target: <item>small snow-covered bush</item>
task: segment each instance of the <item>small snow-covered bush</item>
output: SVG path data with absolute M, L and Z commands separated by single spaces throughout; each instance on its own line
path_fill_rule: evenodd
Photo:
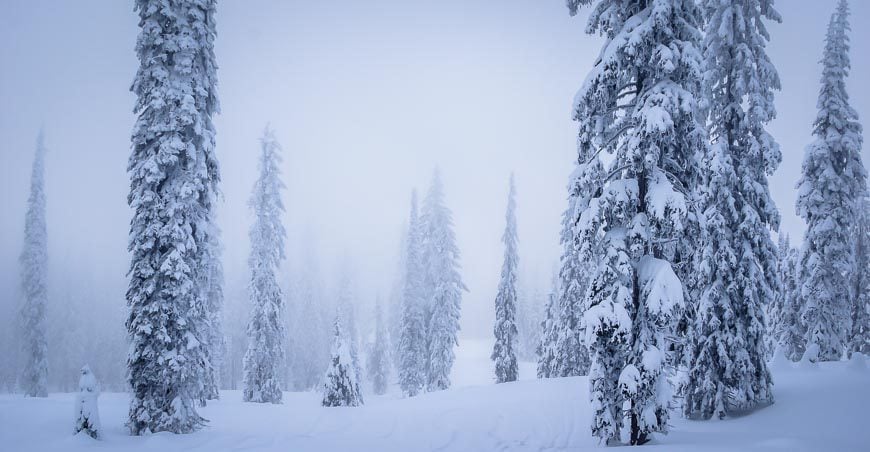
M 95 439 L 99 439 L 100 435 L 101 427 L 98 409 L 99 386 L 95 376 L 87 364 L 81 368 L 81 375 L 79 383 L 79 392 L 76 397 L 75 406 L 75 411 L 76 415 L 74 433 L 77 434 L 83 432 Z

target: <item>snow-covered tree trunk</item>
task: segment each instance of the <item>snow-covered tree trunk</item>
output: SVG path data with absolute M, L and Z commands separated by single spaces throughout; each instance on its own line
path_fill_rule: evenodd
M 383 318 L 383 314 L 380 304 L 376 305 L 375 326 L 375 337 L 367 361 L 367 369 L 369 380 L 371 381 L 373 392 L 377 395 L 381 395 L 386 392 L 389 382 L 391 364 L 390 361 L 390 351 L 391 347 L 387 328 Z
M 818 348 L 818 359 L 824 361 L 839 360 L 847 349 L 851 320 L 850 304 L 851 279 L 856 269 L 852 243 L 852 231 L 857 222 L 856 213 L 867 188 L 867 173 L 861 160 L 862 132 L 857 113 L 850 105 L 845 83 L 850 69 L 848 23 L 849 9 L 847 0 L 841 0 L 829 23 L 822 62 L 823 68 L 820 93 L 817 106 L 819 110 L 814 126 L 815 141 L 807 147 L 802 167 L 802 176 L 798 183 L 797 213 L 805 220 L 807 227 L 800 265 L 801 296 L 803 303 L 802 316 L 807 328 L 805 341 L 808 348 Z
M 691 191 L 699 176 L 698 160 L 703 151 L 705 134 L 698 105 L 701 88 L 701 11 L 694 0 L 568 0 L 572 15 L 583 5 L 594 4 L 586 31 L 603 34 L 607 39 L 598 60 L 575 99 L 575 119 L 580 124 L 577 167 L 571 196 L 575 241 L 579 258 L 596 263 L 587 293 L 581 328 L 593 357 L 589 378 L 593 412 L 592 433 L 607 443 L 625 442 L 634 445 L 646 443 L 653 432 L 667 432 L 670 406 L 670 390 L 668 380 L 669 340 L 684 304 L 683 285 L 671 265 L 681 250 L 687 223 Z M 601 152 L 610 153 L 606 169 L 602 164 Z
M 83 432 L 95 439 L 99 439 L 101 435 L 101 426 L 98 408 L 98 399 L 100 391 L 98 381 L 87 364 L 81 370 L 81 374 L 79 382 L 79 391 L 76 396 L 75 407 L 76 416 L 74 430 L 74 435 Z
M 853 289 L 852 322 L 852 328 L 849 348 L 850 354 L 858 352 L 870 357 L 870 197 L 865 197 L 860 205 L 859 220 L 856 226 L 854 240 L 855 268 Z
M 450 387 L 450 374 L 455 358 L 454 347 L 458 345 L 458 338 L 462 291 L 467 290 L 460 277 L 459 253 L 453 228 L 452 215 L 444 203 L 443 188 L 440 173 L 436 171 L 421 210 L 421 223 L 423 227 L 423 250 L 422 257 L 426 267 L 424 283 L 425 292 L 427 345 L 428 363 L 426 373 L 428 377 L 426 387 L 428 391 L 444 390 Z
M 352 361 L 351 351 L 341 325 L 340 315 L 337 315 L 334 325 L 334 340 L 332 348 L 330 364 L 325 375 L 324 381 L 322 405 L 326 407 L 349 407 L 363 405 L 363 400 L 361 392 L 359 375 Z
M 24 243 L 19 261 L 21 268 L 23 302 L 20 312 L 20 321 L 21 343 L 23 347 L 24 368 L 19 383 L 26 397 L 47 397 L 47 379 L 48 375 L 46 329 L 47 281 L 47 235 L 45 211 L 46 207 L 46 199 L 44 185 L 44 157 L 46 152 L 43 131 L 39 132 L 32 167 L 30 192 L 27 202 L 24 233 Z
M 284 187 L 280 179 L 280 146 L 268 126 L 261 139 L 260 174 L 254 187 L 250 202 L 254 215 L 254 222 L 250 230 L 251 252 L 248 262 L 251 274 L 249 286 L 251 310 L 247 331 L 248 347 L 244 358 L 243 401 L 265 403 L 280 403 L 282 399 L 280 379 L 283 369 L 285 334 L 283 296 L 276 274 L 284 257 L 284 239 L 286 234 L 281 218 L 284 208 L 280 192 Z
M 402 299 L 402 312 L 400 336 L 398 365 L 399 371 L 399 384 L 404 394 L 410 397 L 417 395 L 425 387 L 427 380 L 426 368 L 428 359 L 427 352 L 425 310 L 425 294 L 423 290 L 424 278 L 424 269 L 422 251 L 422 225 L 418 216 L 416 191 L 412 193 L 411 207 L 406 245 L 404 285 Z
M 694 308 L 691 341 L 687 344 L 688 374 L 681 387 L 686 416 L 707 419 L 748 410 L 773 401 L 771 376 L 766 364 L 764 306 L 773 302 L 778 289 L 776 252 L 769 230 L 778 228 L 779 215 L 768 189 L 767 176 L 773 173 L 781 159 L 779 147 L 764 127 L 775 115 L 773 91 L 779 89 L 779 78 L 765 51 L 768 35 L 763 21 L 781 19 L 769 0 L 707 0 L 703 4 L 708 30 L 705 40 L 705 83 L 711 143 L 704 160 L 704 183 L 700 199 L 706 212 L 696 273 L 701 296 Z
M 131 88 L 137 99 L 134 111 L 138 115 L 132 137 L 132 153 L 127 166 L 132 185 L 127 201 L 134 211 L 128 248 L 132 254 L 127 302 L 130 310 L 127 322 L 130 344 L 127 365 L 132 396 L 128 425 L 133 435 L 163 431 L 187 433 L 198 429 L 205 422 L 196 411 L 195 403 L 204 396 L 209 363 L 208 339 L 210 324 L 201 285 L 206 271 L 203 252 L 206 248 L 219 176 L 214 144 L 215 133 L 212 118 L 219 108 L 216 93 L 216 68 L 213 47 L 215 35 L 215 0 L 136 0 L 140 29 L 136 49 L 140 66 Z
M 494 362 L 496 382 L 500 383 L 518 380 L 518 367 L 516 353 L 518 332 L 516 323 L 517 307 L 517 268 L 518 264 L 515 189 L 513 173 L 510 178 L 507 209 L 505 217 L 506 224 L 502 239 L 505 246 L 503 265 L 495 303 L 495 322 L 494 331 L 495 341 L 491 358 Z

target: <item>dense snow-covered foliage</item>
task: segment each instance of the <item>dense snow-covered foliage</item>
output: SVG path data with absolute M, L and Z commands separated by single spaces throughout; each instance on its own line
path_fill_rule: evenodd
M 580 192 L 570 191 L 579 259 L 594 259 L 596 264 L 587 293 L 582 326 L 593 359 L 589 376 L 593 415 L 592 433 L 606 443 L 644 444 L 653 432 L 667 432 L 670 400 L 667 363 L 670 337 L 684 304 L 683 286 L 672 267 L 682 250 L 692 186 L 698 179 L 698 159 L 703 149 L 705 135 L 698 106 L 701 84 L 702 59 L 700 50 L 702 14 L 695 0 L 624 1 L 620 0 L 569 0 L 568 5 L 573 15 L 581 5 L 593 5 L 586 32 L 602 34 L 607 38 L 598 59 L 575 99 L 574 119 L 580 124 L 576 178 Z M 603 172 L 600 152 L 608 154 L 607 168 Z
M 819 111 L 814 123 L 814 141 L 807 147 L 802 167 L 802 176 L 798 183 L 797 213 L 805 220 L 807 226 L 800 264 L 801 297 L 803 302 L 802 316 L 807 327 L 805 343 L 818 345 L 820 361 L 839 360 L 846 350 L 850 323 L 850 279 L 856 269 L 852 246 L 852 232 L 856 219 L 857 208 L 867 189 L 867 173 L 861 160 L 862 130 L 856 111 L 851 107 L 846 89 L 846 79 L 850 69 L 849 46 L 849 9 L 847 0 L 841 0 L 829 23 L 822 61 L 823 69 L 817 106 Z
M 423 227 L 423 240 L 422 255 L 425 271 L 423 282 L 426 310 L 426 334 L 428 363 L 426 367 L 427 380 L 426 387 L 428 391 L 448 389 L 450 385 L 450 372 L 455 359 L 454 347 L 458 344 L 458 338 L 462 291 L 466 289 L 459 272 L 459 253 L 453 228 L 451 211 L 445 205 L 443 189 L 440 173 L 436 171 L 422 206 L 420 220 Z
M 92 438 L 99 439 L 101 432 L 101 426 L 98 407 L 98 399 L 100 391 L 99 385 L 96 378 L 87 364 L 81 368 L 81 374 L 79 382 L 79 391 L 76 396 L 75 403 L 75 409 L 76 417 L 74 427 L 74 433 L 77 434 L 83 432 Z
M 23 347 L 24 368 L 19 383 L 27 397 L 46 397 L 48 376 L 46 330 L 46 307 L 48 301 L 47 286 L 47 235 L 45 211 L 46 203 L 44 172 L 44 159 L 46 151 L 43 132 L 39 132 L 32 167 L 30 186 L 24 230 L 24 245 L 19 259 L 22 280 L 21 285 L 24 298 L 21 308 L 19 328 Z
M 210 360 L 208 339 L 210 326 L 202 290 L 212 214 L 219 176 L 214 140 L 215 134 L 212 117 L 218 110 L 216 91 L 216 68 L 213 47 L 215 35 L 215 0 L 195 0 L 174 3 L 168 0 L 137 0 L 134 7 L 139 16 L 140 33 L 135 47 L 140 65 L 131 89 L 137 98 L 134 110 L 137 116 L 132 137 L 132 152 L 127 166 L 132 186 L 127 200 L 134 212 L 130 230 L 129 249 L 132 255 L 127 296 L 129 311 L 127 326 L 129 336 L 128 379 L 132 394 L 128 425 L 133 435 L 163 431 L 186 433 L 197 429 L 205 422 L 196 412 L 195 401 L 204 397 Z
M 541 332 L 540 341 L 536 349 L 537 361 L 537 378 L 551 378 L 560 376 L 556 365 L 558 352 L 557 348 L 559 331 L 558 294 L 559 283 L 557 278 L 554 278 L 553 285 L 546 302 L 544 317 L 540 325 Z
M 422 251 L 423 230 L 418 213 L 416 191 L 412 193 L 411 206 L 406 243 L 404 285 L 402 299 L 402 316 L 398 352 L 399 385 L 406 396 L 415 396 L 426 387 L 427 375 L 426 371 L 428 360 L 426 334 L 426 303 L 424 288 L 424 269 Z
M 849 347 L 850 355 L 857 352 L 870 357 L 870 197 L 865 197 L 859 205 L 859 212 L 858 221 L 855 228 L 854 239 L 855 271 L 853 276 L 852 315 L 852 326 Z
M 780 289 L 774 299 L 773 303 L 768 306 L 767 314 L 768 322 L 767 334 L 768 354 L 775 354 L 778 350 L 785 357 L 792 361 L 799 361 L 804 354 L 805 326 L 801 318 L 801 309 L 797 276 L 798 272 L 798 251 L 792 247 L 788 236 L 781 235 L 778 246 L 778 260 L 777 275 Z
M 356 368 L 353 363 L 352 353 L 341 325 L 340 315 L 337 314 L 334 325 L 334 340 L 331 353 L 331 359 L 324 380 L 322 405 L 328 407 L 349 407 L 363 405 L 363 400 L 360 388 L 360 379 Z
M 507 209 L 505 217 L 506 223 L 502 239 L 505 246 L 504 258 L 497 295 L 495 301 L 495 322 L 494 331 L 495 341 L 491 357 L 495 365 L 495 375 L 497 383 L 516 381 L 518 377 L 518 369 L 516 352 L 518 331 L 516 319 L 517 313 L 517 269 L 518 263 L 517 244 L 515 186 L 513 174 L 511 175 L 509 189 Z
M 250 230 L 251 252 L 248 262 L 251 274 L 249 288 L 251 304 L 251 312 L 247 329 L 248 347 L 244 360 L 244 380 L 243 397 L 245 401 L 280 403 L 282 398 L 280 378 L 282 374 L 285 354 L 284 344 L 285 340 L 283 294 L 277 280 L 276 274 L 284 257 L 284 239 L 286 234 L 281 219 L 284 209 L 280 191 L 284 186 L 280 178 L 280 146 L 268 127 L 261 138 L 260 174 L 254 186 L 250 204 L 254 212 L 254 222 Z
M 764 306 L 773 301 L 778 288 L 776 251 L 770 236 L 770 228 L 778 228 L 779 214 L 769 193 L 767 178 L 782 160 L 778 145 L 764 127 L 774 117 L 773 90 L 779 89 L 779 77 L 765 51 L 768 36 L 764 20 L 780 21 L 780 17 L 769 0 L 709 0 L 703 3 L 707 29 L 704 45 L 704 73 L 711 144 L 704 159 L 704 175 L 700 198 L 705 217 L 697 268 L 699 299 L 692 310 L 694 316 L 689 325 L 691 331 L 685 352 L 688 363 L 687 376 L 681 388 L 686 416 L 708 419 L 744 411 L 772 401 L 771 378 L 766 364 Z

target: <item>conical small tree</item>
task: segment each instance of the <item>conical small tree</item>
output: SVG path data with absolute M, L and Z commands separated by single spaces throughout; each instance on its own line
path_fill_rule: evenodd
M 425 387 L 427 379 L 426 369 L 428 360 L 426 337 L 426 320 L 424 284 L 424 269 L 422 251 L 422 227 L 418 215 L 416 190 L 411 196 L 411 207 L 406 244 L 405 271 L 403 282 L 401 324 L 398 351 L 399 384 L 405 396 L 412 397 L 420 393 Z
M 251 312 L 247 330 L 248 346 L 244 359 L 244 376 L 243 399 L 250 402 L 280 403 L 282 399 L 280 380 L 283 370 L 285 334 L 284 328 L 283 295 L 276 276 L 280 263 L 284 258 L 284 243 L 285 231 L 281 219 L 284 209 L 279 192 L 284 186 L 280 179 L 280 146 L 268 126 L 261 139 L 260 175 L 254 187 L 250 203 L 255 215 L 255 219 L 250 231 L 251 253 L 248 261 L 251 273 L 249 288 L 251 303 Z
M 505 217 L 506 224 L 502 239 L 505 246 L 503 266 L 497 295 L 495 301 L 495 323 L 494 330 L 495 342 L 491 357 L 495 365 L 495 375 L 497 383 L 516 381 L 518 377 L 518 367 L 516 355 L 517 338 L 518 332 L 516 322 L 517 298 L 517 271 L 518 261 L 517 244 L 515 186 L 513 173 L 510 178 L 507 209 Z
M 846 78 L 850 70 L 849 45 L 849 8 L 847 0 L 841 0 L 829 23 L 822 62 L 823 68 L 818 104 L 818 114 L 814 123 L 815 141 L 807 147 L 802 167 L 802 176 L 798 183 L 797 213 L 803 218 L 807 225 L 800 265 L 801 296 L 803 304 L 802 317 L 807 326 L 806 341 L 807 348 L 818 349 L 818 359 L 822 361 L 840 360 L 846 350 L 851 321 L 850 279 L 856 270 L 852 244 L 857 208 L 867 189 L 867 173 L 861 160 L 862 130 L 856 111 L 851 107 L 846 89 Z
M 787 359 L 794 361 L 800 360 L 804 352 L 805 328 L 800 315 L 801 309 L 797 276 L 798 254 L 797 250 L 791 247 L 788 235 L 781 235 L 778 247 L 778 267 L 777 274 L 780 281 L 780 289 L 773 304 L 769 307 L 768 314 L 769 321 L 768 330 L 768 354 L 773 355 L 778 348 Z
M 81 374 L 79 382 L 79 392 L 76 396 L 75 407 L 76 417 L 75 421 L 74 434 L 78 434 L 82 432 L 95 439 L 99 439 L 101 435 L 101 426 L 98 408 L 98 399 L 100 391 L 98 381 L 87 364 L 81 368 Z
M 439 171 L 436 170 L 422 208 L 421 222 L 423 227 L 423 260 L 426 269 L 424 282 L 427 319 L 426 325 L 428 362 L 426 372 L 428 379 L 426 386 L 428 391 L 444 390 L 450 387 L 450 374 L 455 358 L 454 347 L 458 345 L 458 335 L 460 323 L 462 291 L 468 290 L 461 279 L 459 260 L 460 254 L 453 229 L 452 214 L 445 204 L 443 187 Z
M 22 334 L 23 354 L 25 366 L 19 382 L 26 397 L 47 397 L 47 373 L 48 375 L 46 332 L 47 279 L 47 235 L 45 214 L 46 202 L 44 187 L 44 156 L 46 152 L 43 133 L 39 132 L 32 168 L 30 193 L 27 204 L 24 245 L 19 261 L 21 266 L 23 301 L 20 313 L 20 329 Z
M 363 400 L 360 388 L 359 376 L 354 366 L 350 348 L 341 325 L 340 315 L 336 315 L 334 326 L 334 340 L 331 353 L 330 363 L 325 376 L 324 381 L 322 405 L 326 407 L 350 407 L 362 405 Z
M 390 351 L 391 347 L 387 328 L 384 320 L 380 303 L 376 305 L 375 326 L 375 338 L 368 356 L 367 365 L 368 378 L 371 382 L 373 391 L 376 395 L 381 395 L 386 392 L 389 382 L 391 364 L 390 363 Z

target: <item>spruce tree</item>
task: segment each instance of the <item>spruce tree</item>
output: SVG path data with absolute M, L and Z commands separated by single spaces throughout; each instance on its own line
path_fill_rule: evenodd
M 516 353 L 518 332 L 516 323 L 517 305 L 517 265 L 518 267 L 515 189 L 513 173 L 510 178 L 507 209 L 505 217 L 506 224 L 502 239 L 505 246 L 503 265 L 495 303 L 495 323 L 494 330 L 495 342 L 491 357 L 495 365 L 495 375 L 497 383 L 516 381 L 518 377 L 518 367 Z
M 340 316 L 337 314 L 334 325 L 334 339 L 331 354 L 330 364 L 327 370 L 324 380 L 322 405 L 326 407 L 349 407 L 363 405 L 363 399 L 360 389 L 359 376 L 355 367 L 352 362 L 351 351 L 341 325 Z
M 773 401 L 771 376 L 765 360 L 765 306 L 773 301 L 778 289 L 776 252 L 769 230 L 778 228 L 779 214 L 769 192 L 767 180 L 781 161 L 780 148 L 764 127 L 775 115 L 772 92 L 780 87 L 778 75 L 765 51 L 768 35 L 764 20 L 781 21 L 770 0 L 707 0 L 703 4 L 708 30 L 704 43 L 704 69 L 711 143 L 704 161 L 704 184 L 701 195 L 705 218 L 697 271 L 701 296 L 694 310 L 693 334 L 686 353 L 689 361 L 687 378 L 681 389 L 684 399 L 684 412 L 687 416 L 708 419 L 754 408 Z
M 285 337 L 283 296 L 276 274 L 284 257 L 284 239 L 286 234 L 281 219 L 284 209 L 280 194 L 283 184 L 280 179 L 280 146 L 268 126 L 261 139 L 260 174 L 255 184 L 250 202 L 255 218 L 250 231 L 251 253 L 248 262 L 251 274 L 249 289 L 251 304 L 251 312 L 247 328 L 248 346 L 244 359 L 244 378 L 243 401 L 265 403 L 280 403 L 282 399 L 280 379 L 283 370 Z
M 128 381 L 132 394 L 128 426 L 133 435 L 164 431 L 186 433 L 197 430 L 205 422 L 196 411 L 195 401 L 203 399 L 208 378 L 210 325 L 202 287 L 207 264 L 205 257 L 219 175 L 214 143 L 215 131 L 211 118 L 218 110 L 214 50 L 216 1 L 212 0 L 136 0 L 140 31 L 135 47 L 140 65 L 131 89 L 137 98 L 134 110 L 137 116 L 132 137 L 132 151 L 128 165 L 131 187 L 127 202 L 134 209 L 128 249 L 132 254 L 127 295 L 129 314 L 126 324 L 130 342 L 127 361 Z
M 849 45 L 849 9 L 847 0 L 841 0 L 829 23 L 822 62 L 823 70 L 813 133 L 815 140 L 807 147 L 802 167 L 802 176 L 798 183 L 797 213 L 805 220 L 807 227 L 800 265 L 801 296 L 803 303 L 802 317 L 807 327 L 805 344 L 809 348 L 818 349 L 818 359 L 824 361 L 839 360 L 846 351 L 851 320 L 850 291 L 850 279 L 856 270 L 852 246 L 852 233 L 859 205 L 867 187 L 867 174 L 861 160 L 862 132 L 857 113 L 850 105 L 846 87 L 846 78 L 850 70 Z
M 445 206 L 443 188 L 440 173 L 436 170 L 421 210 L 421 223 L 423 227 L 423 260 L 426 269 L 424 283 L 425 290 L 427 355 L 428 361 L 426 369 L 427 378 L 426 387 L 428 391 L 444 390 L 450 387 L 450 373 L 455 357 L 454 347 L 458 345 L 458 337 L 462 291 L 466 289 L 459 272 L 459 253 L 453 228 L 451 211 Z
M 855 271 L 853 278 L 852 328 L 849 348 L 850 354 L 858 352 L 870 357 L 870 197 L 865 197 L 860 205 L 858 222 L 855 229 L 854 239 Z
M 426 337 L 425 294 L 423 290 L 424 278 L 424 268 L 422 252 L 422 225 L 418 216 L 417 199 L 415 190 L 411 198 L 411 207 L 406 245 L 404 285 L 402 299 L 402 311 L 399 349 L 399 384 L 404 394 L 410 397 L 417 395 L 424 389 L 427 381 L 426 367 L 428 362 Z
M 46 198 L 44 184 L 44 158 L 46 152 L 43 133 L 41 130 L 37 138 L 36 149 L 32 165 L 30 193 L 27 202 L 24 233 L 24 245 L 19 260 L 21 268 L 23 302 L 20 313 L 20 326 L 25 364 L 19 383 L 26 397 L 47 397 L 48 357 L 46 334 L 47 276 L 47 233 L 45 212 L 46 208 Z
M 633 445 L 647 443 L 652 432 L 667 432 L 670 405 L 668 383 L 669 340 L 684 303 L 683 285 L 672 267 L 685 234 L 691 191 L 698 177 L 698 159 L 704 147 L 704 132 L 698 107 L 701 86 L 701 12 L 695 0 L 568 0 L 571 13 L 576 14 L 580 6 L 594 4 L 586 31 L 605 35 L 605 47 L 575 99 L 574 119 L 579 122 L 577 184 L 583 191 L 572 194 L 574 231 L 579 258 L 597 262 L 588 288 L 582 325 L 593 358 L 589 379 L 593 410 L 592 433 L 607 443 L 626 442 Z M 606 171 L 595 171 L 601 166 L 600 151 L 609 154 Z
M 389 383 L 391 363 L 390 362 L 390 342 L 380 303 L 376 305 L 375 326 L 375 337 L 367 361 L 367 369 L 369 380 L 371 381 L 373 392 L 377 395 L 383 395 L 386 391 Z

